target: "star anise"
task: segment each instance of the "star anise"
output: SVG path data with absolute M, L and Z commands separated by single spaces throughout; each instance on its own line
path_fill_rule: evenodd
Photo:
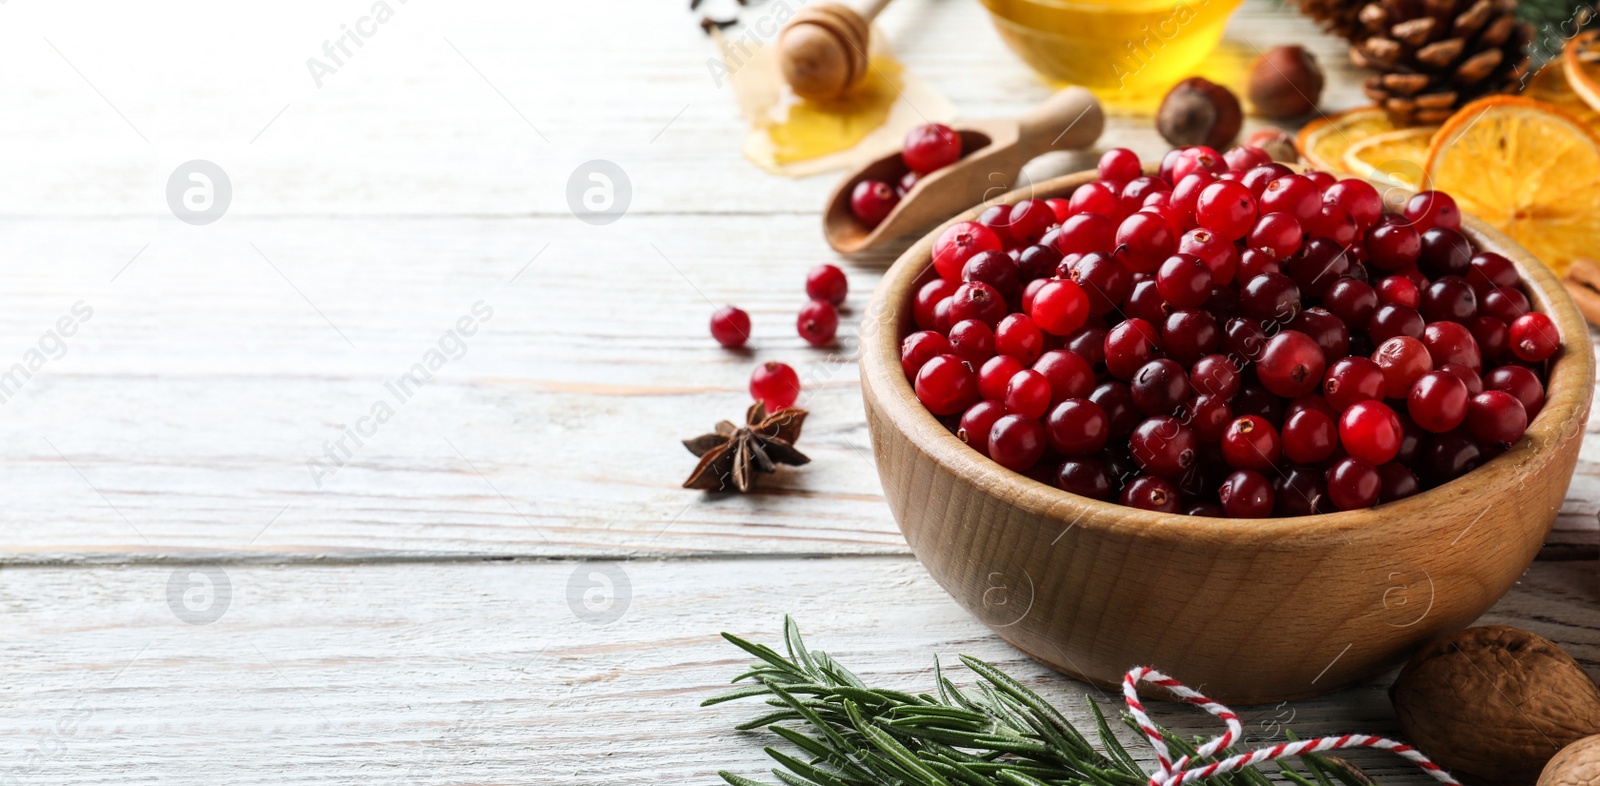
M 795 448 L 807 412 L 798 408 L 785 409 L 769 415 L 761 402 L 756 402 L 747 410 L 745 427 L 737 427 L 726 420 L 716 424 L 715 431 L 683 442 L 686 448 L 702 459 L 683 486 L 687 488 L 709 491 L 737 490 L 742 493 L 750 490 L 754 484 L 752 472 L 775 473 L 777 463 L 800 467 L 811 460 Z

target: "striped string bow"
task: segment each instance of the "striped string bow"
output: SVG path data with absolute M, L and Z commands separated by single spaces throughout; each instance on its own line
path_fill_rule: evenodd
M 1201 707 L 1224 722 L 1227 731 L 1198 747 L 1195 758 L 1208 758 L 1242 740 L 1242 725 L 1237 715 L 1231 710 L 1153 668 L 1139 667 L 1128 671 L 1123 680 L 1123 691 L 1128 709 L 1157 755 L 1158 769 L 1149 779 L 1149 786 L 1179 786 L 1267 761 L 1311 753 L 1361 747 L 1390 751 L 1411 761 L 1442 783 L 1459 786 L 1459 782 L 1426 756 L 1409 745 L 1377 736 L 1354 734 L 1288 742 L 1229 757 L 1203 766 L 1189 767 L 1191 757 L 1185 756 L 1174 762 L 1162 735 L 1147 715 L 1138 696 L 1138 683 L 1145 682 L 1167 689 L 1183 701 Z

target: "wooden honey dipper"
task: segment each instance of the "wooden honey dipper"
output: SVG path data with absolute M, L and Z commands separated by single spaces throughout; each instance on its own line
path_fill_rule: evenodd
M 825 100 L 835 98 L 863 80 L 869 66 L 870 23 L 890 0 L 873 0 L 862 12 L 858 12 L 844 5 L 828 2 L 808 5 L 799 10 L 780 34 L 778 42 L 780 65 L 784 77 L 796 94 L 806 99 Z

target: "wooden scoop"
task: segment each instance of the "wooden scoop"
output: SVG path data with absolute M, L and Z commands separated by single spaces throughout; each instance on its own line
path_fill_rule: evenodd
M 955 128 L 962 141 L 963 156 L 953 164 L 921 178 L 876 228 L 869 230 L 854 218 L 850 205 L 851 192 L 859 181 L 873 179 L 896 185 L 907 170 L 898 151 L 867 164 L 844 178 L 831 194 L 823 214 L 823 232 L 828 243 L 837 252 L 848 254 L 869 250 L 891 240 L 932 225 L 970 207 L 1011 190 L 1022 165 L 1046 151 L 1087 148 L 1099 138 L 1105 124 L 1100 104 L 1088 90 L 1072 86 L 1056 93 L 1022 119 L 969 121 Z

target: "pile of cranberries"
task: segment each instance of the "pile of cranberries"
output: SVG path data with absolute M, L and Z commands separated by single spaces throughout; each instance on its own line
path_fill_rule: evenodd
M 1498 253 L 1477 251 L 1461 233 L 1455 201 L 1441 191 L 1422 192 L 1391 214 L 1372 185 L 1319 172 L 1298 174 L 1248 145 L 1222 154 L 1204 146 L 1167 153 L 1153 178 L 1130 150 L 1112 149 L 1099 161 L 1098 179 L 1061 198 L 996 206 L 941 233 L 932 252 L 937 275 L 914 295 L 915 331 L 902 344 L 902 364 L 919 400 L 971 447 L 1005 467 L 1076 494 L 1150 510 L 1216 517 L 1294 516 L 1361 508 L 1403 498 L 1461 476 L 1518 441 L 1544 402 L 1544 363 L 1560 349 L 1558 330 L 1546 315 L 1531 311 L 1514 265 Z
M 867 229 L 875 228 L 913 187 L 920 178 L 959 160 L 962 154 L 962 140 L 954 130 L 942 124 L 930 123 L 913 128 L 905 137 L 901 159 L 907 171 L 894 186 L 884 181 L 868 179 L 859 182 L 852 188 L 850 204 L 853 216 Z

